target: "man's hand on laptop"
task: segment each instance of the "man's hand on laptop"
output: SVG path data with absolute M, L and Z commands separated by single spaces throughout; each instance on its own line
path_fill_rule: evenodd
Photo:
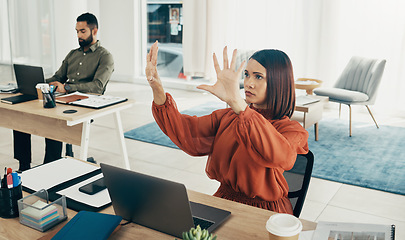
M 49 85 L 55 85 L 53 86 L 57 87 L 56 91 L 62 93 L 66 93 L 66 91 L 64 87 L 64 84 L 61 83 L 57 81 L 53 81 L 55 82 L 50 82 Z

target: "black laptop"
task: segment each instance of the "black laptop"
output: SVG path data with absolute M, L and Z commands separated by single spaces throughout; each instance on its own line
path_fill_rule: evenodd
M 1 102 L 12 104 L 14 104 L 34 100 L 38 98 L 36 88 L 37 83 L 44 83 L 45 81 L 42 67 L 32 66 L 26 65 L 14 64 L 14 69 L 18 88 L 22 95 L 12 96 L 14 97 L 1 98 Z
M 190 230 L 190 228 L 200 225 L 202 229 L 206 229 L 210 232 L 216 228 L 230 216 L 231 212 L 197 203 L 189 202 L 185 186 L 182 184 L 116 167 L 101 163 L 101 167 L 104 177 L 104 182 L 107 187 L 115 213 L 125 219 L 152 229 L 181 238 L 183 232 Z

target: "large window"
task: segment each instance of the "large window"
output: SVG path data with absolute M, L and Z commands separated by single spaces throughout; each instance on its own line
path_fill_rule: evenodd
M 51 15 L 52 13 L 52 1 L 48 0 L 44 1 L 40 0 L 34 1 L 27 1 L 20 0 L 16 1 L 9 1 L 10 24 L 11 36 L 11 43 L 13 63 L 18 63 L 42 66 L 46 72 L 52 69 L 52 65 L 54 60 L 54 54 L 52 37 L 52 24 L 54 20 Z
M 148 36 L 147 34 L 148 49 L 156 40 L 159 41 L 158 70 L 161 77 L 178 78 L 185 78 L 183 71 L 182 31 L 183 29 L 182 4 L 178 1 L 174 1 L 171 3 L 167 3 L 167 1 L 148 1 L 147 8 L 147 22 Z
M 10 43 L 9 28 L 8 9 L 7 0 L 0 0 L 0 85 L 14 81 L 13 80 L 13 74 L 11 66 L 11 52 Z
M 33 1 L 17 0 L 12 1 L 0 0 L 0 52 L 0 72 L 1 82 L 14 82 L 12 64 L 15 63 L 40 66 L 44 68 L 45 74 L 52 73 L 55 59 L 54 42 L 52 38 L 53 23 L 52 10 L 52 0 L 37 0 Z

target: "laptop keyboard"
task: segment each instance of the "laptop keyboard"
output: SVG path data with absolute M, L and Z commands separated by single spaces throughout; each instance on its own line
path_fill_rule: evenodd
M 208 229 L 210 226 L 214 224 L 214 222 L 204 219 L 193 216 L 194 226 L 200 225 L 201 229 Z

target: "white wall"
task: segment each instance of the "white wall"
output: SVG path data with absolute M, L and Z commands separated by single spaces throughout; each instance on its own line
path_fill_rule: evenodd
M 55 22 L 56 54 L 57 68 L 59 68 L 60 64 L 70 50 L 79 47 L 75 30 L 76 18 L 81 14 L 85 12 L 91 12 L 97 17 L 99 24 L 98 38 L 103 46 L 112 53 L 115 64 L 115 69 L 111 79 L 132 82 L 134 77 L 139 75 L 142 71 L 141 60 L 141 53 L 139 52 L 141 35 L 140 22 L 142 15 L 133 13 L 140 12 L 141 1 L 125 0 L 116 1 L 106 0 L 70 0 L 68 1 L 55 1 L 54 10 L 55 8 Z
M 120 0 L 118 5 L 116 1 L 104 0 L 100 0 L 100 18 L 104 20 L 99 30 L 104 33 L 109 33 L 102 36 L 102 44 L 113 54 L 115 65 L 115 70 L 111 79 L 122 81 L 133 82 L 135 78 L 143 73 L 142 56 L 142 39 L 147 37 L 142 35 L 142 20 L 144 17 L 142 14 L 142 10 L 146 5 L 146 1 L 142 0 Z
M 113 78 L 120 78 L 120 80 L 124 79 L 127 77 L 134 76 L 134 61 L 135 55 L 134 42 L 135 38 L 134 19 L 134 7 L 135 1 L 131 0 L 120 0 L 118 5 L 116 1 L 100 0 L 100 14 L 99 18 L 103 20 L 100 24 L 100 29 L 101 34 L 105 33 L 100 40 L 103 46 L 111 52 L 114 58 L 115 65 L 115 69 L 113 74 Z
M 77 0 L 72 0 L 68 1 L 54 1 L 54 10 L 55 32 L 55 37 L 56 45 L 55 43 L 56 60 L 59 65 L 57 66 L 59 67 L 62 61 L 70 50 L 79 47 L 76 33 L 75 29 L 76 19 L 78 15 L 86 10 L 86 4 L 77 4 L 81 1 Z

